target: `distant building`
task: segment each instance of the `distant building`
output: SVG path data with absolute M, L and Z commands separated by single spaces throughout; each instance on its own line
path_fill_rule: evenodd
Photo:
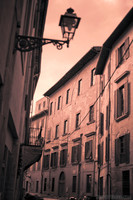
M 40 146 L 31 148 L 38 150 L 34 159 L 32 159 L 33 155 L 27 156 L 26 150 L 30 148 L 29 141 L 29 122 L 30 106 L 34 93 L 36 86 L 40 73 L 41 52 L 41 48 L 36 49 L 30 52 L 20 52 L 16 50 L 16 36 L 18 35 L 31 36 L 42 37 L 44 28 L 45 21 L 48 2 L 47 0 L 37 0 L 29 1 L 31 0 L 24 1 L 19 0 L 15 1 L 1 1 L 0 6 L 0 46 L 1 44 L 0 53 L 0 200 L 13 200 L 22 199 L 23 194 L 22 187 L 22 183 L 23 173 L 25 169 L 35 162 L 40 158 L 42 152 Z

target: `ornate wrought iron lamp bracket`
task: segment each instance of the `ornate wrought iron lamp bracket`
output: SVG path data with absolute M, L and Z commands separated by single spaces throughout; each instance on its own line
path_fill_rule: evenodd
M 62 49 L 64 44 L 67 44 L 67 47 L 69 47 L 69 40 L 57 40 L 44 38 L 40 38 L 36 37 L 28 36 L 17 35 L 16 38 L 16 42 L 15 49 L 18 50 L 22 52 L 28 52 L 40 47 L 42 47 L 44 45 L 52 43 L 52 44 L 56 46 L 58 50 L 61 50 Z

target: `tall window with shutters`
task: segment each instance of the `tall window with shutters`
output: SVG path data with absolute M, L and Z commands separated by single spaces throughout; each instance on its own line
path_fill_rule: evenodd
M 129 42 L 129 36 L 124 42 L 116 51 L 116 67 L 117 67 L 123 63 L 124 61 L 128 59 L 130 55 Z
M 130 92 L 129 87 L 129 83 L 127 82 L 120 87 L 114 92 L 114 117 L 116 121 L 118 121 L 126 117 L 128 117 L 129 113 L 129 90 Z
M 93 159 L 93 141 L 91 140 L 85 143 L 85 160 L 88 161 L 92 161 Z
M 80 162 L 81 158 L 81 149 L 80 145 L 75 145 L 77 146 L 73 146 L 72 149 L 72 155 L 71 160 L 72 164 L 78 164 Z
M 100 112 L 99 121 L 99 135 L 100 133 L 102 137 L 104 133 L 104 114 Z
M 126 134 L 120 137 L 115 140 L 115 163 L 117 167 L 119 164 L 126 163 L 128 164 L 130 161 L 130 153 L 129 155 L 130 149 L 130 134 L 128 134 L 130 133 Z
M 64 149 L 60 151 L 60 165 L 61 167 L 65 167 L 67 163 L 67 149 Z
M 49 169 L 49 163 L 50 155 L 48 154 L 49 155 L 44 155 L 43 158 L 43 170 L 45 170 Z
M 57 168 L 58 162 L 58 152 L 55 152 L 51 154 L 51 167 L 53 168 Z
M 103 141 L 102 143 L 98 145 L 98 163 L 99 165 L 103 165 L 103 155 L 104 151 L 103 153 L 104 144 Z

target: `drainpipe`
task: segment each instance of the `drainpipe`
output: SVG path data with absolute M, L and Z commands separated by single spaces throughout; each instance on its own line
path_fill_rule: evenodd
M 82 155 L 81 157 L 82 153 L 82 138 L 83 134 L 80 134 L 80 159 L 78 167 L 78 186 L 77 199 L 79 199 L 80 195 L 80 186 L 81 172 L 81 161 Z
M 44 111 L 46 113 L 46 120 L 45 120 L 45 130 L 44 130 L 44 148 L 43 148 L 43 152 L 42 153 L 44 152 L 45 149 L 45 142 L 46 142 L 47 120 L 48 119 L 48 114 L 49 114 L 49 102 L 50 102 L 50 98 L 46 96 L 45 97 L 47 98 L 47 101 L 48 101 L 48 114 Z M 43 193 L 43 163 L 42 163 L 42 169 L 41 169 L 41 193 Z M 43 161 L 42 162 L 43 162 Z

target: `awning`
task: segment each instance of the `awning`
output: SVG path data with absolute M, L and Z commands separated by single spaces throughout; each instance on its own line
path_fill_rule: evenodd
M 30 167 L 32 165 L 36 162 L 38 162 L 40 159 L 42 154 L 42 150 L 41 146 L 24 145 L 23 145 L 21 146 L 22 150 L 21 148 L 22 152 L 21 150 L 22 154 L 22 165 L 23 171 Z

